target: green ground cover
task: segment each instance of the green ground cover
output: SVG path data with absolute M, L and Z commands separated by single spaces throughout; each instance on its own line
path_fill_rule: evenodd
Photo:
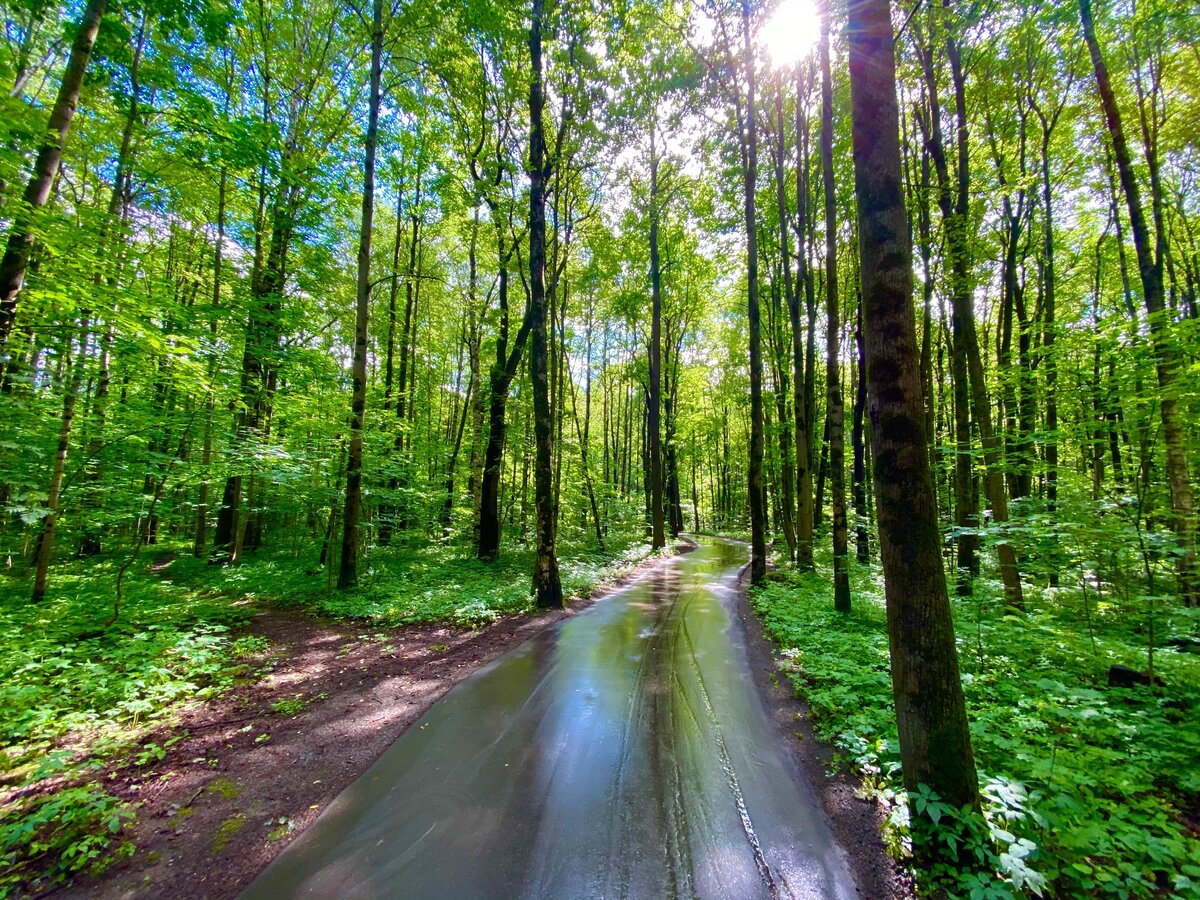
M 1200 786 L 1200 656 L 1159 647 L 1154 666 L 1166 687 L 1108 688 L 1105 674 L 1112 663 L 1146 669 L 1150 610 L 1157 642 L 1196 631 L 1197 610 L 1146 603 L 1146 598 L 1061 589 L 1027 590 L 1027 616 L 1002 615 L 999 584 L 980 580 L 973 597 L 955 600 L 955 617 L 964 688 L 985 807 L 986 825 L 954 827 L 955 814 L 928 795 L 912 799 L 920 806 L 932 805 L 948 843 L 957 850 L 960 866 L 918 873 L 918 881 L 956 896 L 999 897 L 1029 893 L 1048 896 L 1200 896 L 1200 843 L 1195 832 Z M 886 836 L 895 854 L 905 856 L 908 833 L 892 701 L 882 583 L 878 570 L 851 564 L 856 601 L 849 616 L 833 612 L 828 552 L 813 572 L 774 570 L 765 585 L 752 591 L 752 602 L 784 655 L 784 671 L 809 706 L 817 733 L 837 746 L 841 761 L 861 773 L 867 791 L 892 807 Z

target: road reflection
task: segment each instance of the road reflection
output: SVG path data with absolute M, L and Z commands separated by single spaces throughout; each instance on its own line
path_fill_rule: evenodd
M 242 894 L 245 899 L 298 897 L 359 898 L 658 898 L 855 897 L 854 883 L 808 788 L 787 758 L 751 679 L 740 625 L 732 613 L 737 572 L 748 556 L 744 545 L 706 539 L 695 552 L 671 560 L 631 586 L 505 655 L 458 686 L 413 726 Z

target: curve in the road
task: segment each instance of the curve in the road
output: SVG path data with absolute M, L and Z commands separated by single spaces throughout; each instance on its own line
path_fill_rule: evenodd
M 243 893 L 243 900 L 281 900 L 288 897 L 375 898 L 727 898 L 855 897 L 853 880 L 809 786 L 786 753 L 751 678 L 741 625 L 733 614 L 738 569 L 747 561 L 744 544 L 704 538 L 698 550 L 667 562 L 586 612 L 542 633 L 462 682 L 412 727 Z

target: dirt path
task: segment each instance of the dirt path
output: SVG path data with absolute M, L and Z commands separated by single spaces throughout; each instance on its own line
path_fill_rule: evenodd
M 113 864 L 102 876 L 84 879 L 45 895 L 58 898 L 199 897 L 218 899 L 232 897 L 440 697 L 466 676 L 552 624 L 577 613 L 661 561 L 652 557 L 586 598 L 574 598 L 567 609 L 506 618 L 477 632 L 430 625 L 383 629 L 317 620 L 297 612 L 262 611 L 244 633 L 264 637 L 272 644 L 266 656 L 277 660 L 270 675 L 257 683 L 238 688 L 212 702 L 183 710 L 176 722 L 146 739 L 161 746 L 177 737 L 164 759 L 149 767 L 129 766 L 106 774 L 106 790 L 140 807 L 129 837 L 138 849 L 132 858 Z

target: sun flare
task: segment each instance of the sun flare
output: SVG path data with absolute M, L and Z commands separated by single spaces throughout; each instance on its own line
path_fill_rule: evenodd
M 765 24 L 761 33 L 761 39 L 774 66 L 778 68 L 790 67 L 810 54 L 820 38 L 821 22 L 819 10 L 814 0 L 781 0 L 771 17 Z

